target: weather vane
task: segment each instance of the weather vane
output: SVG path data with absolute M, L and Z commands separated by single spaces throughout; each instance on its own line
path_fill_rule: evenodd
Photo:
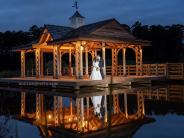
M 73 3 L 74 1 L 74 5 L 71 7 L 74 7 L 77 11 L 79 7 L 78 4 L 78 0 L 74 0 Z

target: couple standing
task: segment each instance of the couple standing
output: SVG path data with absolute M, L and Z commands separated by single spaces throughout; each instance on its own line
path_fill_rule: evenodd
M 104 79 L 104 72 L 103 74 L 104 63 L 102 59 L 101 59 L 99 55 L 97 55 L 93 60 L 92 66 L 92 70 L 90 78 L 92 80 L 100 80 Z
M 100 80 L 104 79 L 104 72 L 103 74 L 104 63 L 102 59 L 101 59 L 99 55 L 95 57 L 92 64 L 92 70 L 90 78 L 92 80 Z M 101 106 L 102 96 L 95 96 L 91 97 L 91 99 L 93 104 L 94 110 L 94 114 L 100 118 L 102 118 L 101 111 L 100 113 Z

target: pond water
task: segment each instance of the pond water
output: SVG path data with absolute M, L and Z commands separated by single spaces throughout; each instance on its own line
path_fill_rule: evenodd
M 127 138 L 131 137 L 136 138 L 155 138 L 159 137 L 166 138 L 179 138 L 184 137 L 184 85 L 179 85 L 172 84 L 168 85 L 150 86 L 145 85 L 133 87 L 129 87 L 103 88 L 98 88 L 94 89 L 84 88 L 80 91 L 76 91 L 72 92 L 64 90 L 54 89 L 32 89 L 22 88 L 0 87 L 0 137 L 36 138 L 45 137 L 56 137 L 60 138 L 71 137 L 107 137 L 118 138 L 120 137 Z M 99 105 L 95 106 L 94 101 L 95 97 L 100 101 Z

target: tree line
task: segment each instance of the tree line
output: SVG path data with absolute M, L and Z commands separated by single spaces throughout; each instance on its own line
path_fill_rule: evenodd
M 152 46 L 143 48 L 143 54 L 144 62 L 151 62 L 153 63 L 158 62 L 156 63 L 163 62 L 174 62 L 183 61 L 184 57 L 183 50 L 184 52 L 182 45 L 183 47 L 182 41 L 184 38 L 183 34 L 184 30 L 184 26 L 180 24 L 170 25 L 172 26 L 152 25 L 143 25 L 139 22 L 135 22 L 132 26 L 125 25 L 121 25 L 135 36 L 140 39 L 148 40 L 152 42 Z M 43 29 L 43 27 L 39 27 L 35 25 L 31 26 L 28 31 L 12 31 L 0 32 L 0 61 L 1 65 L 0 67 L 0 71 L 10 69 L 15 70 L 20 68 L 20 54 L 18 53 L 12 53 L 11 50 L 14 47 L 19 46 L 30 43 L 30 42 L 38 40 L 39 36 Z

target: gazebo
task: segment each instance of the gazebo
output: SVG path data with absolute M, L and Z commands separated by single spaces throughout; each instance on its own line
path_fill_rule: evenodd
M 73 76 L 77 79 L 89 78 L 89 67 L 90 69 L 89 60 L 89 55 L 91 55 L 92 59 L 99 53 L 101 54 L 104 62 L 104 73 L 106 76 L 106 61 L 107 57 L 106 50 L 111 48 L 112 56 L 112 71 L 111 76 L 118 76 L 118 53 L 122 51 L 122 67 L 123 69 L 122 76 L 126 76 L 126 51 L 129 47 L 131 49 L 135 52 L 136 66 L 136 75 L 142 75 L 142 50 L 143 46 L 149 46 L 151 42 L 147 41 L 138 39 L 125 29 L 116 19 L 112 19 L 101 21 L 95 23 L 84 25 L 84 18 L 77 10 L 74 15 L 70 18 L 72 27 L 59 26 L 53 25 L 45 25 L 40 37 L 38 41 L 16 49 L 16 51 L 21 52 L 21 76 L 22 78 L 26 77 L 26 65 L 25 67 L 26 58 L 25 57 L 26 53 L 33 52 L 35 53 L 35 64 L 36 78 L 40 78 L 44 77 L 43 73 L 44 69 L 43 53 L 52 52 L 53 54 L 53 79 L 62 79 L 62 56 L 66 53 L 68 53 L 69 76 Z M 72 57 L 75 57 L 75 61 L 74 72 L 72 66 Z

